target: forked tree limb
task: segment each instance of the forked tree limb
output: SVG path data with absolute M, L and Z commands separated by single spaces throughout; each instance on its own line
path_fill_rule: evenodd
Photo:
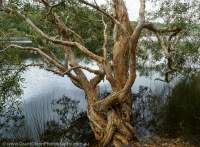
M 66 33 L 69 32 L 70 32 L 76 36 L 80 42 L 80 43 L 84 43 L 84 41 L 82 37 L 77 33 L 76 32 L 65 25 L 64 22 L 58 21 L 60 20 L 59 17 L 61 17 L 56 14 L 58 13 L 53 13 L 54 19 L 57 21 L 58 25 L 62 25 L 62 27 L 65 31 Z
M 179 27 L 171 28 L 159 28 L 152 23 L 147 22 L 147 24 L 146 22 L 143 26 L 144 28 L 154 32 L 163 33 L 175 32 L 179 32 L 183 29 Z
M 92 69 L 86 66 L 83 66 L 79 65 L 77 66 L 71 67 L 70 69 L 64 72 L 63 71 L 63 75 L 64 75 L 72 71 L 72 70 L 79 69 L 83 69 L 90 72 L 91 73 L 93 73 L 97 75 L 103 75 L 103 72 L 99 70 Z
M 75 59 L 74 54 L 71 49 L 72 48 L 68 46 L 64 46 L 65 57 L 65 61 L 67 65 L 66 64 L 67 68 L 67 72 L 66 70 L 64 74 L 66 74 L 66 73 L 70 74 L 71 70 L 72 70 L 76 73 L 77 77 L 78 80 L 77 80 L 80 84 L 84 90 L 88 89 L 88 85 L 89 81 L 88 81 L 86 76 L 85 75 L 82 70 L 80 70 L 78 66 L 79 66 Z M 67 31 L 66 26 L 61 18 L 55 13 L 53 13 L 54 21 L 54 22 L 57 26 L 58 31 L 60 35 L 61 35 L 64 40 L 68 40 L 70 38 L 68 38 L 69 36 Z M 71 69 L 68 69 L 68 64 L 69 64 L 71 65 Z M 75 83 L 74 83 L 75 85 L 77 84 Z M 69 63 L 67 62 L 69 61 Z
M 42 49 L 34 47 L 25 47 L 18 45 L 14 44 L 10 44 L 12 45 L 7 46 L 5 50 L 11 48 L 16 48 L 24 50 L 27 50 L 31 51 L 29 50 L 35 51 L 40 55 L 46 59 L 47 59 L 48 62 L 54 65 L 55 65 L 55 67 L 62 71 L 63 71 L 67 70 L 65 68 L 61 63 L 57 62 L 57 60 L 55 60 L 47 54 L 46 53 L 42 51 Z
M 114 92 L 108 96 L 104 99 L 99 101 L 94 104 L 94 109 L 97 111 L 104 111 L 111 107 L 111 106 L 115 104 L 122 103 L 125 101 L 124 97 L 130 89 L 136 78 L 136 64 L 135 53 L 139 37 L 143 28 L 143 24 L 145 23 L 145 16 L 144 18 L 145 12 L 145 0 L 140 0 L 140 18 L 139 22 L 131 36 L 130 43 L 129 41 L 130 46 L 130 50 L 129 69 L 130 69 L 128 78 L 124 86 L 120 91 Z M 112 82 L 112 76 L 113 75 L 107 74 L 110 75 L 111 79 L 110 81 Z M 113 80 L 114 82 L 114 79 Z
M 41 0 L 41 2 L 46 6 L 44 7 L 48 7 L 49 10 L 48 11 L 47 16 L 50 15 L 55 7 L 59 6 L 65 2 L 63 1 L 62 1 L 56 4 L 52 5 L 50 5 L 48 1 L 44 0 Z
M 93 78 L 90 80 L 90 82 L 93 88 L 94 87 L 95 87 L 104 79 L 105 75 L 106 74 L 101 74 L 103 75 L 97 75 Z
M 125 84 L 125 85 L 122 90 L 115 92 L 112 93 L 104 99 L 97 101 L 94 105 L 94 109 L 99 112 L 108 110 L 108 109 L 113 106 L 111 105 L 122 103 L 127 100 L 123 98 L 125 97 L 125 96 L 130 89 L 131 89 L 132 85 L 134 82 L 136 78 L 136 74 L 135 71 L 131 71 L 131 70 L 135 70 L 135 63 L 134 64 L 130 58 L 130 66 L 134 66 L 130 70 L 129 76 Z
M 159 28 L 154 25 L 155 24 L 149 23 L 145 23 L 143 27 L 155 33 L 156 36 L 158 40 L 163 48 L 166 48 L 167 45 L 166 44 L 164 40 L 164 39 L 161 38 L 161 33 L 172 33 L 169 37 L 167 41 L 169 42 L 171 41 L 173 37 L 177 36 L 177 34 L 179 34 L 183 29 L 179 27 L 171 28 L 172 29 L 168 28 Z M 175 44 L 177 43 L 175 40 Z M 179 40 L 178 38 L 177 41 Z
M 136 50 L 140 35 L 142 31 L 144 23 L 145 23 L 145 0 L 140 0 L 139 18 L 139 21 L 132 34 L 131 37 L 129 44 L 129 49 L 130 47 L 129 53 L 130 51 L 129 62 L 129 74 L 128 78 L 124 87 L 124 90 L 129 90 L 133 84 L 136 78 Z
M 103 16 L 102 15 L 102 20 L 104 27 L 103 33 L 104 39 L 103 48 L 102 46 L 104 61 L 105 61 L 102 65 L 103 67 L 102 68 L 105 72 L 107 80 L 111 83 L 112 87 L 114 87 L 114 82 L 115 84 L 114 80 L 114 76 L 113 78 L 112 73 L 113 72 L 112 70 L 111 63 L 110 65 L 108 58 L 107 60 L 108 50 L 107 48 L 108 44 L 108 31 L 107 33 L 108 29 L 108 26 L 105 21 Z M 94 80 L 98 81 L 95 79 L 94 79 Z M 100 76 L 99 79 L 100 81 Z
M 75 59 L 73 52 L 71 51 L 71 47 L 67 46 L 64 46 L 63 49 L 64 49 L 65 57 L 65 67 L 67 67 L 67 71 L 64 71 L 66 72 L 62 74 L 70 73 L 72 69 L 73 69 L 76 74 L 79 81 L 79 82 L 83 84 L 84 83 L 88 83 L 88 81 L 86 77 L 83 73 L 79 68 L 76 68 L 79 66 Z M 57 26 L 58 31 L 61 36 L 64 40 L 68 40 L 69 38 L 67 37 L 69 37 L 68 33 L 66 29 L 66 26 L 62 19 L 56 14 L 58 13 L 52 13 L 53 18 L 54 22 Z M 69 68 L 68 70 L 68 65 L 70 64 L 72 68 L 70 70 Z
M 173 48 L 176 46 L 181 39 L 182 36 L 179 34 L 175 40 L 174 40 L 172 44 Z
M 94 83 L 96 82 L 100 82 L 99 80 L 104 76 L 98 76 L 99 75 L 105 75 L 103 74 L 105 73 L 100 70 L 95 70 L 88 67 L 84 67 L 78 64 L 75 58 L 74 54 L 71 50 L 69 46 L 68 48 L 68 55 L 70 56 L 69 59 L 69 63 L 72 68 L 74 68 L 74 72 L 75 72 L 79 80 L 79 81 L 83 87 L 83 88 L 86 93 L 88 100 L 88 107 L 93 104 L 97 101 L 97 96 L 95 92 L 96 87 L 94 87 L 95 84 L 95 86 L 99 83 Z M 58 31 L 61 35 L 64 40 L 69 40 L 69 36 L 67 31 L 66 28 L 65 30 L 66 26 L 64 22 L 61 17 L 60 17 L 55 13 L 53 13 L 55 19 L 54 20 L 55 24 L 56 23 Z M 94 81 L 93 79 L 93 86 L 91 83 L 81 69 L 83 69 L 93 73 L 97 75 L 97 77 L 98 78 L 93 78 L 96 80 Z M 104 58 L 99 56 L 95 54 L 94 55 L 102 59 L 102 61 L 98 61 L 96 58 L 95 61 L 97 61 L 97 64 L 102 64 L 102 63 L 104 60 Z M 92 58 L 91 58 L 91 59 L 95 60 Z
M 164 39 L 165 38 L 162 38 L 159 32 L 155 32 L 156 36 L 156 39 L 157 37 L 159 44 L 160 42 L 161 47 L 163 50 L 166 57 L 170 57 L 170 55 L 168 51 L 169 47 L 167 43 Z
M 60 76 L 64 77 L 64 75 L 63 75 L 61 71 L 60 73 L 60 71 L 48 68 L 45 68 L 41 66 L 39 67 L 45 70 L 53 73 Z

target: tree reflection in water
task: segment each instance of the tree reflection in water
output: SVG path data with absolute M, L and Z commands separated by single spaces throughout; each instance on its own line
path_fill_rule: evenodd
M 135 126 L 137 131 L 137 135 L 141 137 L 145 136 L 150 136 L 156 134 L 167 134 L 171 137 L 184 136 L 188 139 L 189 137 L 198 144 L 200 139 L 199 131 L 200 131 L 199 125 L 200 123 L 200 88 L 199 81 L 200 83 L 200 78 L 199 74 L 195 74 L 189 78 L 182 80 L 177 83 L 175 87 L 168 87 L 167 85 L 159 92 L 153 93 L 150 87 L 140 86 L 138 93 L 134 94 L 133 99 L 135 101 L 134 104 L 135 122 L 133 122 Z M 46 102 L 45 100 L 44 105 L 48 105 L 51 103 L 52 107 L 48 109 L 44 108 L 43 104 L 42 105 L 43 110 L 38 109 L 40 107 L 37 102 L 38 107 L 29 106 L 30 109 L 34 109 L 35 114 L 31 114 L 32 116 L 36 116 L 31 119 L 33 122 L 37 122 L 39 126 L 43 126 L 39 133 L 39 141 L 44 142 L 66 142 L 91 143 L 94 139 L 89 124 L 88 119 L 85 112 L 80 112 L 78 106 L 80 101 L 74 100 L 66 96 L 64 96 L 59 99 L 55 99 L 51 102 Z M 53 115 L 50 113 L 55 113 L 56 117 L 53 119 L 44 119 L 49 122 L 44 122 L 39 118 Z M 8 109 L 11 111 L 7 114 L 10 116 L 14 115 L 12 109 Z M 106 91 L 100 94 L 103 95 L 108 95 L 110 91 Z M 40 111 L 45 111 L 45 116 L 43 116 L 43 112 Z M 6 128 L 2 126 L 0 130 L 4 129 Z M 15 130 L 10 127 L 9 130 Z M 47 99 L 51 101 L 53 99 Z M 40 115 L 42 117 L 36 117 Z M 41 123 L 45 123 L 44 125 Z M 38 102 L 42 103 L 41 101 Z
M 81 112 L 81 114 L 78 110 L 78 107 L 79 101 L 73 100 L 65 96 L 63 96 L 63 97 L 57 100 L 53 100 L 52 103 L 54 106 L 52 110 L 58 114 L 59 121 L 51 121 L 47 122 L 47 127 L 44 132 L 40 137 L 41 141 L 56 142 L 68 142 L 75 143 L 73 142 L 83 143 L 87 143 L 91 141 L 91 137 L 93 139 L 94 137 L 91 131 L 86 113 L 87 112 Z

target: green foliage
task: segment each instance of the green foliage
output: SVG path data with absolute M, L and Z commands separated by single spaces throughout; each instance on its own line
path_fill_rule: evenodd
M 5 65 L 3 70 L 1 67 L 0 76 L 0 112 L 6 104 L 6 100 L 10 98 L 11 99 L 15 99 L 20 98 L 21 93 L 22 93 L 20 81 L 21 83 L 22 79 L 19 74 L 22 69 L 18 69 L 13 70 L 9 68 L 5 69 Z
M 64 96 L 60 98 L 52 101 L 53 107 L 53 111 L 58 115 L 59 119 L 54 121 L 51 121 L 47 122 L 44 132 L 40 135 L 40 140 L 43 141 L 53 142 L 62 140 L 66 140 L 69 142 L 75 142 L 86 143 L 91 142 L 90 137 L 92 136 L 91 129 L 89 125 L 88 119 L 85 112 L 79 112 L 78 107 L 79 101 L 72 100 L 72 99 L 65 96 Z
M 151 22 L 160 22 L 155 24 L 159 28 L 166 28 L 170 29 L 175 28 L 181 28 L 181 32 L 174 35 L 170 40 L 170 36 L 172 36 L 173 32 L 167 32 L 159 33 L 160 39 L 164 40 L 164 44 L 170 49 L 170 54 L 173 60 L 172 66 L 180 72 L 184 73 L 184 68 L 190 68 L 189 66 L 197 65 L 200 63 L 199 58 L 200 54 L 199 50 L 200 46 L 200 23 L 199 19 L 200 9 L 199 10 L 200 4 L 198 0 L 187 1 L 187 0 L 180 1 L 178 0 L 162 0 L 154 1 L 156 0 L 151 0 L 155 5 L 154 10 L 151 9 L 147 16 L 147 20 Z M 164 50 L 161 46 L 161 42 L 159 42 L 155 34 L 145 30 L 144 35 L 146 39 L 141 42 L 140 46 L 146 50 L 144 53 L 141 53 L 141 51 L 138 51 L 138 55 L 142 58 L 143 54 L 148 51 L 149 49 L 151 52 L 151 56 L 153 61 L 160 61 L 163 59 L 167 59 L 165 55 Z
M 53 11 L 58 13 L 62 18 L 67 26 L 79 34 L 83 38 L 85 46 L 97 54 L 101 54 L 101 48 L 103 44 L 103 32 L 102 15 L 98 12 L 85 6 L 80 4 L 76 1 L 65 1 L 53 9 Z M 42 38 L 36 33 L 27 25 L 25 23 L 22 19 L 14 15 L 4 13 L 0 11 L 0 17 L 2 21 L 0 22 L 1 32 L 5 39 L 9 37 L 28 37 L 32 42 L 32 46 L 46 48 L 46 50 L 52 50 L 60 59 L 64 58 L 63 50 L 58 46 L 51 43 L 47 41 Z M 41 4 L 29 2 L 27 1 L 23 2 L 19 1 L 13 1 L 9 0 L 8 6 L 12 7 L 15 9 L 17 9 L 28 17 L 42 30 L 50 36 L 55 37 L 59 35 L 56 24 L 53 21 L 53 17 L 49 14 L 49 10 L 44 8 L 45 7 Z M 74 53 L 78 56 L 82 56 L 81 52 L 77 48 L 73 48 Z M 69 38 L 73 41 L 77 41 L 77 40 L 73 33 L 69 32 Z M 107 18 L 104 19 L 109 23 L 110 23 Z M 2 48 L 6 46 L 5 42 Z
M 175 137 L 178 135 L 180 135 L 188 138 L 189 137 L 198 143 L 200 137 L 199 134 L 200 126 L 199 128 L 200 120 L 200 92 L 200 88 L 199 83 L 200 79 L 199 72 L 198 74 L 194 74 L 191 78 L 186 79 L 178 83 L 173 90 L 168 99 L 167 103 L 163 108 L 162 113 L 164 117 L 164 119 L 160 125 L 159 127 L 165 135 L 166 133 L 169 135 Z
M 21 65 L 21 60 L 17 57 L 19 56 L 12 56 L 12 54 L 16 54 L 12 51 L 8 51 L 3 54 L 0 54 L 0 119 L 0 142 L 4 139 L 5 135 L 11 136 L 11 134 L 15 134 L 19 131 L 19 127 L 20 127 L 24 124 L 23 119 L 24 117 L 21 108 L 21 95 L 23 92 L 21 88 L 21 83 L 23 80 L 21 77 L 21 72 L 25 71 L 25 67 Z
M 16 53 L 11 50 L 1 54 L 0 55 L 0 104 L 0 111 L 1 111 L 3 106 L 4 106 L 6 99 L 11 98 L 19 98 L 22 92 L 20 83 L 23 79 L 21 77 L 21 71 L 22 73 L 25 69 L 25 67 L 21 65 L 21 61 L 19 57 L 19 56 L 12 55 Z

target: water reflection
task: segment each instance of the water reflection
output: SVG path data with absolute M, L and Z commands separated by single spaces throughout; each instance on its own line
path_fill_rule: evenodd
M 25 110 L 26 114 L 25 116 L 27 125 L 28 125 L 27 129 L 31 132 L 29 136 L 32 136 L 35 140 L 39 140 L 39 134 L 43 133 L 44 127 L 38 125 L 44 125 L 48 121 L 56 121 L 59 119 L 55 116 L 55 112 L 51 112 L 55 108 L 52 108 L 52 101 L 64 95 L 68 97 L 73 101 L 78 101 L 77 107 L 78 113 L 86 111 L 86 102 L 84 92 L 73 85 L 70 80 L 66 77 L 61 77 L 37 68 L 32 68 L 24 74 L 25 80 L 24 88 L 24 92 Z M 141 100 L 144 101 L 149 98 L 143 95 L 142 97 L 141 86 L 151 88 L 151 92 L 155 94 L 162 93 L 162 88 L 166 88 L 166 84 L 160 81 L 155 81 L 154 79 L 161 76 L 156 71 L 150 74 L 154 76 L 139 76 L 139 73 L 132 89 L 133 93 L 141 93 L 138 99 L 137 97 L 134 107 L 136 111 L 140 111 L 140 114 L 145 114 L 145 118 L 142 119 L 148 119 L 149 110 L 145 108 L 144 112 L 140 107 L 142 105 Z M 101 94 L 104 94 L 110 92 L 110 86 L 106 80 L 100 83 Z M 143 128 L 145 127 L 138 124 L 139 136 L 143 136 L 148 134 L 148 130 Z M 32 117 L 37 117 L 41 120 L 40 124 L 31 120 L 36 120 Z M 88 78 L 91 78 L 93 75 L 85 71 Z M 92 68 L 98 67 L 91 63 Z M 39 112 L 41 115 L 34 115 Z M 40 129 L 34 129 L 38 127 Z M 165 92 L 163 95 L 167 93 Z M 139 122 L 138 120 L 135 122 Z
M 84 93 L 83 91 L 73 85 L 67 77 L 61 77 L 35 67 L 32 67 L 23 74 L 25 81 L 23 85 L 24 86 L 23 105 L 24 125 L 22 136 L 29 136 L 29 140 L 40 141 L 55 141 L 64 142 L 66 141 L 71 142 L 76 141 L 83 142 L 87 142 L 93 138 L 90 128 L 88 124 L 88 120 L 85 113 L 87 106 Z M 134 102 L 135 124 L 137 131 L 139 137 L 143 137 L 150 136 L 156 132 L 160 126 L 164 126 L 164 121 L 168 124 L 166 120 L 170 118 L 170 114 L 174 114 L 174 117 L 184 111 L 180 110 L 180 113 L 174 113 L 175 108 L 168 107 L 172 105 L 167 96 L 172 92 L 172 96 L 175 90 L 172 89 L 179 89 L 178 93 L 182 93 L 181 88 L 177 88 L 176 83 L 181 80 L 177 78 L 176 80 L 168 84 L 154 79 L 162 77 L 158 72 L 150 71 L 151 76 L 143 76 L 137 71 L 137 78 L 132 88 L 134 95 Z M 109 93 L 110 86 L 106 80 L 100 83 L 101 94 Z M 176 98 L 180 98 L 173 104 L 178 104 L 182 102 L 182 95 L 177 95 Z M 195 97 L 190 95 L 192 89 L 188 89 L 188 94 L 185 94 L 186 97 Z M 188 102 L 187 98 L 181 106 L 185 106 Z M 94 75 L 86 73 L 89 79 Z M 199 98 L 200 94 L 196 93 L 196 100 Z M 197 111 L 197 118 L 199 118 L 199 111 Z M 191 84 L 198 87 L 197 84 Z M 96 67 L 92 63 L 91 66 Z
M 24 116 L 22 110 L 20 108 L 21 103 L 19 99 L 9 99 L 11 98 L 7 99 L 6 103 L 3 110 L 1 111 L 0 116 L 0 138 L 7 138 L 13 140 L 13 139 L 24 138 L 25 136 L 24 137 L 22 132 L 24 124 Z
M 57 122 L 61 121 L 59 116 L 55 111 L 55 104 L 53 107 L 52 101 L 57 100 L 64 95 L 71 99 L 73 102 L 77 101 L 76 108 L 76 113 L 78 114 L 86 111 L 86 106 L 87 108 L 84 92 L 78 88 L 73 85 L 70 80 L 66 77 L 60 77 L 44 70 L 34 67 L 32 67 L 24 73 L 23 76 L 25 80 L 23 84 L 24 89 L 23 100 L 24 105 L 23 106 L 23 111 L 25 118 L 24 122 L 25 122 L 24 136 L 29 136 L 30 140 L 39 141 L 41 137 L 48 125 L 47 122 L 51 122 L 50 124 Z M 144 76 L 138 76 L 132 89 L 134 93 L 138 93 L 141 85 L 146 87 L 150 87 L 156 94 L 158 89 L 154 87 L 159 84 L 159 87 L 163 86 L 163 82 L 157 81 L 153 80 L 160 75 L 157 73 L 151 78 Z M 101 94 L 104 94 L 110 91 L 110 85 L 106 80 L 100 83 Z M 92 78 L 93 75 L 85 71 L 88 78 Z M 97 66 L 90 62 L 89 66 L 96 68 Z M 138 101 L 135 106 L 137 108 L 140 102 Z M 69 112 L 65 114 L 67 115 L 71 114 L 73 112 Z M 68 121 L 68 126 L 70 123 Z

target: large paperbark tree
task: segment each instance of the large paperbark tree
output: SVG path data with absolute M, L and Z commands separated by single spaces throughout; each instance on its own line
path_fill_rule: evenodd
M 32 29 L 34 31 L 44 39 L 54 44 L 59 45 L 63 48 L 65 56 L 65 64 L 61 63 L 52 52 L 48 55 L 42 48 L 32 47 L 25 47 L 13 44 L 9 45 L 6 49 L 13 48 L 37 52 L 47 62 L 56 68 L 48 69 L 48 70 L 62 76 L 67 75 L 76 86 L 84 90 L 87 98 L 87 113 L 93 133 L 101 146 L 107 146 L 109 145 L 120 146 L 124 144 L 129 145 L 133 143 L 136 139 L 134 127 L 132 125 L 133 120 L 132 107 L 133 104 L 131 88 L 136 78 L 136 48 L 143 28 L 151 29 L 155 27 L 150 23 L 145 23 L 145 0 L 140 0 L 139 19 L 135 28 L 131 25 L 125 4 L 123 0 L 112 0 L 112 12 L 108 12 L 100 7 L 95 3 L 94 4 L 84 0 L 79 0 L 79 2 L 92 8 L 102 13 L 102 16 L 110 19 L 113 23 L 113 44 L 111 52 L 111 59 L 108 53 L 109 36 L 108 33 L 108 24 L 102 19 L 104 25 L 104 29 L 103 33 L 104 37 L 104 43 L 102 47 L 103 55 L 98 55 L 89 50 L 82 42 L 81 36 L 69 27 L 65 25 L 64 21 L 62 19 L 54 9 L 60 2 L 52 4 L 49 0 L 41 0 L 40 2 L 49 10 L 47 14 L 52 16 L 53 20 L 57 27 L 59 37 L 54 37 L 50 36 L 38 27 L 27 17 L 18 10 L 7 7 L 3 8 L 5 12 L 11 14 L 15 14 L 25 21 Z M 78 48 L 86 57 L 96 62 L 100 69 L 96 70 L 81 66 L 76 60 L 73 50 L 74 48 Z M 108 80 L 111 86 L 112 90 L 110 94 L 102 99 L 99 99 L 98 84 L 105 78 Z M 93 79 L 88 79 L 82 70 L 86 70 L 96 75 Z M 78 41 L 72 41 L 69 34 L 70 32 L 76 37 Z M 163 30 L 155 29 L 158 31 L 174 31 L 161 29 Z

